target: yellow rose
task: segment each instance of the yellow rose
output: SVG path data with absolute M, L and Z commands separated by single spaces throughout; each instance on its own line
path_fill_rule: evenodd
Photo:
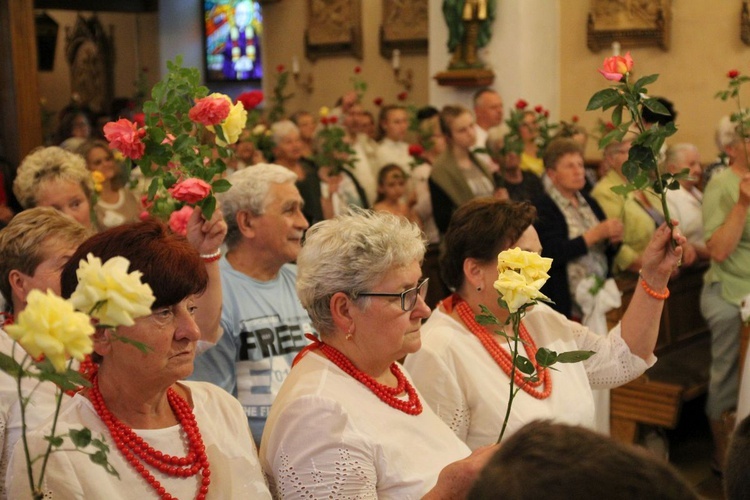
M 319 113 L 320 117 L 324 118 L 328 116 L 330 111 L 328 107 L 324 106 L 320 108 Z
M 265 131 L 266 133 L 266 126 L 262 124 L 257 124 L 252 130 L 252 134 L 255 135 L 262 135 Z
M 509 312 L 514 313 L 525 304 L 540 300 L 550 300 L 540 290 L 550 276 L 546 273 L 551 266 L 552 259 L 544 258 L 533 252 L 522 251 L 519 247 L 501 252 L 498 256 L 498 279 L 493 286 L 502 296 L 508 307 Z
M 27 298 L 27 306 L 18 316 L 16 323 L 6 327 L 7 333 L 23 347 L 32 357 L 37 358 L 42 355 L 51 362 L 57 372 L 65 372 L 66 362 L 70 356 L 82 361 L 86 355 L 94 350 L 91 336 L 94 332 L 89 316 L 74 310 L 73 304 L 57 296 L 50 289 L 45 293 L 36 289 L 30 292 Z
M 219 146 L 226 146 L 237 142 L 247 122 L 247 112 L 241 102 L 237 102 L 236 104 L 232 104 L 228 116 L 219 126 L 222 130 L 224 137 L 226 141 L 220 139 L 217 134 L 214 142 Z M 214 93 L 207 97 L 218 98 L 223 98 L 227 100 L 231 103 L 231 99 L 226 95 L 218 93 Z M 208 126 L 205 128 L 215 133 L 214 126 Z
M 105 175 L 98 171 L 93 171 L 92 173 L 91 171 L 91 176 L 94 183 L 94 187 L 96 192 L 101 192 L 103 187 L 102 185 L 105 180 L 106 180 Z
M 101 260 L 89 253 L 86 260 L 82 260 L 77 271 L 78 283 L 77 287 L 70 299 L 76 309 L 87 312 L 99 321 L 102 326 L 115 327 L 122 325 L 129 326 L 134 324 L 134 318 L 151 314 L 151 306 L 155 300 L 153 293 L 149 285 L 141 282 L 142 273 L 138 271 L 128 273 L 129 261 L 123 257 L 118 256 L 110 259 L 102 265 Z

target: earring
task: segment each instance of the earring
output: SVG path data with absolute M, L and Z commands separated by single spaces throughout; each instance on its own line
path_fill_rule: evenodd
M 479 286 L 476 287 L 476 291 L 479 292 L 481 292 L 483 288 L 480 284 Z
M 346 340 L 349 341 L 353 339 L 353 336 L 354 326 L 352 323 L 348 329 L 347 335 L 345 337 Z
M 350 333 L 346 335 L 345 338 L 347 341 L 351 341 L 353 339 L 353 335 Z

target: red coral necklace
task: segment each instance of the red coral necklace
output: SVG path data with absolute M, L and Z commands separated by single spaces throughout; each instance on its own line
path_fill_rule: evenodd
M 447 300 L 452 300 L 452 306 L 469 331 L 476 336 L 485 349 L 501 369 L 510 377 L 512 366 L 512 358 L 509 352 L 500 347 L 492 335 L 476 321 L 474 313 L 468 303 L 455 294 Z M 515 380 L 516 385 L 535 398 L 542 400 L 550 396 L 552 389 L 552 381 L 548 369 L 541 369 L 535 359 L 538 348 L 522 322 L 519 329 L 519 337 L 523 343 L 528 356 L 534 367 L 539 378 L 537 381 L 525 381 L 523 373 L 516 369 Z M 545 388 L 539 391 L 540 386 Z M 450 308 L 450 304 L 445 304 Z
M 192 410 L 186 400 L 170 387 L 167 391 L 167 397 L 171 408 L 178 420 L 183 431 L 187 438 L 189 451 L 185 457 L 170 456 L 154 449 L 108 410 L 101 395 L 98 384 L 98 377 L 94 377 L 89 396 L 95 410 L 107 427 L 118 449 L 130 464 L 156 491 L 162 500 L 176 500 L 147 469 L 142 461 L 166 475 L 186 478 L 201 473 L 202 480 L 195 500 L 205 500 L 210 482 L 210 470 L 204 444 Z
M 309 351 L 317 348 L 332 362 L 348 374 L 367 387 L 382 401 L 392 407 L 410 415 L 420 415 L 423 409 L 422 404 L 416 391 L 395 362 L 390 365 L 390 370 L 397 380 L 397 384 L 395 388 L 380 383 L 372 377 L 357 368 L 348 358 L 335 348 L 322 342 L 310 333 L 305 335 L 312 343 L 305 347 L 294 360 L 294 364 Z M 404 392 L 408 394 L 408 400 L 403 400 L 396 396 Z

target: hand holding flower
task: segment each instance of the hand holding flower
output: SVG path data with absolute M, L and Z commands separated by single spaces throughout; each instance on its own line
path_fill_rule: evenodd
M 200 208 L 196 208 L 188 218 L 186 226 L 186 237 L 193 247 L 201 254 L 211 254 L 221 247 L 227 232 L 227 226 L 222 213 L 218 206 L 210 220 L 204 219 Z
M 677 228 L 678 222 L 673 219 L 672 223 L 675 227 L 670 229 L 665 222 L 656 230 L 649 244 L 642 254 L 642 274 L 652 288 L 658 290 L 665 289 L 672 273 L 680 264 L 683 256 L 683 247 L 687 241 Z M 674 240 L 674 244 L 669 243 Z

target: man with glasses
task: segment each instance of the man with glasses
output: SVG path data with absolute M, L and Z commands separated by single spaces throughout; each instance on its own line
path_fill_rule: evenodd
M 221 323 L 224 333 L 216 346 L 196 358 L 192 379 L 212 382 L 238 397 L 246 412 L 255 442 L 259 443 L 270 407 L 282 383 L 288 374 L 295 356 L 307 343 L 303 334 L 313 332 L 308 314 L 300 304 L 295 288 L 297 271 L 294 262 L 301 247 L 301 240 L 308 223 L 301 211 L 302 199 L 295 185 L 296 175 L 280 165 L 260 164 L 237 172 L 230 177 L 232 188 L 220 196 L 221 208 L 228 226 L 226 241 L 228 251 L 220 262 L 223 297 Z

